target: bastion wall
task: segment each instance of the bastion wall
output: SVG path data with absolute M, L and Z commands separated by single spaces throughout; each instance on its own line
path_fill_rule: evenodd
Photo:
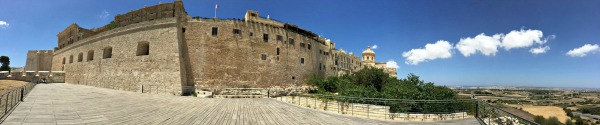
M 176 18 L 166 18 L 155 20 L 142 22 L 121 27 L 104 32 L 79 41 L 62 49 L 56 50 L 52 62 L 52 71 L 65 71 L 65 82 L 72 84 L 79 84 L 109 88 L 131 91 L 141 91 L 141 85 L 157 85 L 170 87 L 171 89 L 162 90 L 177 95 L 181 94 L 181 88 L 180 55 L 178 45 L 178 31 Z M 148 54 L 139 55 L 139 49 L 141 44 L 148 45 Z
M 223 88 L 249 88 L 284 87 L 304 85 L 313 74 L 320 75 L 332 75 L 336 72 L 327 69 L 333 65 L 332 58 L 323 53 L 330 51 L 328 46 L 320 43 L 316 40 L 280 27 L 260 23 L 237 20 L 205 19 L 190 19 L 185 26 L 185 36 L 188 46 L 188 50 L 190 58 L 193 81 L 196 87 Z M 264 34 L 269 35 L 265 43 Z M 213 35 L 213 28 L 216 28 L 216 35 Z M 266 54 L 266 58 L 261 57 Z

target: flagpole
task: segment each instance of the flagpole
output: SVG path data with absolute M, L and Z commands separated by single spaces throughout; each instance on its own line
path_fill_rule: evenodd
M 215 7 L 215 8 L 214 18 L 218 18 L 216 16 L 217 7 Z

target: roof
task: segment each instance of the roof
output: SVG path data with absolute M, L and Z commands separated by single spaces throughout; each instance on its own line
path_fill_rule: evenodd
M 369 45 L 366 51 L 365 49 L 362 53 L 363 54 L 375 54 L 375 52 L 371 50 L 371 48 Z

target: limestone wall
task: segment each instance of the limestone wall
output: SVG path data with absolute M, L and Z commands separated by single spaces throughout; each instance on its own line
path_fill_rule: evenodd
M 50 71 L 51 69 L 51 64 L 53 56 L 53 51 L 51 50 L 30 50 L 29 52 L 28 50 L 26 64 L 24 68 L 25 71 Z
M 319 42 L 315 39 L 307 37 L 285 29 L 269 25 L 253 22 L 247 22 L 239 20 L 197 19 L 191 19 L 185 26 L 186 30 L 185 35 L 191 64 L 192 76 L 196 85 L 214 88 L 230 87 L 234 88 L 239 87 L 264 87 L 302 85 L 306 83 L 307 79 L 313 74 L 328 75 L 332 75 L 337 72 L 329 69 L 334 65 L 329 47 Z M 213 27 L 217 27 L 217 34 L 213 37 L 212 32 Z M 268 34 L 268 41 L 264 43 L 263 34 Z M 263 53 L 267 56 L 266 60 L 262 60 L 261 56 Z M 239 30 L 239 34 L 234 33 L 234 29 Z M 304 64 L 300 63 L 304 57 Z M 278 40 L 278 34 L 282 38 Z M 276 53 L 279 47 L 279 55 Z M 290 43 L 293 38 L 294 44 Z
M 52 64 L 52 71 L 65 71 L 65 82 L 72 84 L 80 84 L 110 88 L 132 91 L 141 91 L 141 85 L 152 85 L 173 86 L 178 91 L 169 91 L 176 95 L 181 93 L 181 84 L 179 53 L 177 34 L 177 25 L 175 17 L 143 22 L 129 25 L 101 33 L 75 43 L 62 49 L 55 51 Z M 147 42 L 149 46 L 149 55 L 137 56 L 138 44 L 141 42 Z M 104 58 L 104 54 L 107 47 L 112 47 L 112 56 L 109 58 Z M 79 58 L 82 57 L 81 62 Z

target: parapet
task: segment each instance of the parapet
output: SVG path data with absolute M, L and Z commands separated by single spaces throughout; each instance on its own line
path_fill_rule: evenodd
M 266 18 L 260 17 L 258 12 L 251 10 L 247 10 L 246 14 L 245 15 L 244 21 L 249 22 L 253 22 L 262 23 L 275 26 L 276 27 L 282 28 L 284 27 L 284 23 L 277 21 L 269 19 L 271 18 Z
M 128 25 L 145 21 L 151 21 L 157 19 L 175 17 L 187 17 L 187 13 L 185 10 L 181 1 L 176 1 L 172 3 L 167 3 L 161 4 L 163 3 L 153 6 L 149 7 L 145 7 L 141 9 L 129 12 L 125 14 L 120 14 L 115 16 L 114 21 L 115 24 L 119 27 L 125 26 Z

